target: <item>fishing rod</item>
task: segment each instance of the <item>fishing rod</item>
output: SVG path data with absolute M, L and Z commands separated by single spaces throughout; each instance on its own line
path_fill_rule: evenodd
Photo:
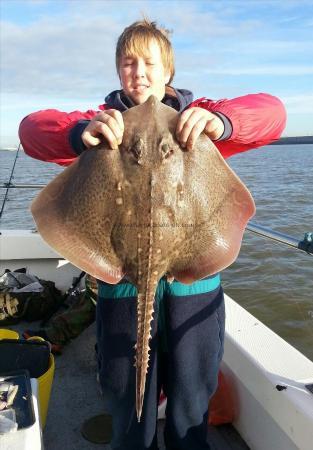
M 21 142 L 18 147 L 17 151 L 12 168 L 9 180 L 10 181 L 6 184 L 10 185 L 13 177 L 15 167 L 19 153 L 21 146 Z M 9 186 L 7 186 L 3 201 L 0 213 L 0 219 L 1 219 L 3 212 L 4 208 L 7 198 L 9 190 Z
M 307 253 L 313 256 L 313 232 L 309 232 L 305 233 L 304 238 L 300 241 L 297 239 L 288 235 L 278 232 L 272 230 L 266 227 L 250 222 L 249 223 L 246 228 L 249 231 L 255 234 L 272 240 L 286 245 L 288 246 Z M 13 184 L 10 182 L 6 183 L 0 184 L 0 189 L 3 188 L 7 189 L 7 191 L 12 188 L 20 189 L 37 189 L 44 188 L 47 184 Z

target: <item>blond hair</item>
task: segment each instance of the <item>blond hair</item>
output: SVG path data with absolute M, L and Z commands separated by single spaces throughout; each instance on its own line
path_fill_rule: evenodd
M 116 64 L 117 72 L 119 72 L 120 62 L 123 55 L 130 56 L 135 55 L 142 56 L 146 56 L 148 46 L 151 40 L 155 40 L 159 46 L 161 53 L 162 62 L 166 72 L 170 75 L 169 81 L 167 84 L 169 85 L 173 79 L 175 73 L 173 48 L 169 39 L 169 31 L 165 29 L 157 27 L 156 22 L 152 22 L 145 18 L 141 21 L 137 21 L 124 29 L 118 40 L 116 48 Z

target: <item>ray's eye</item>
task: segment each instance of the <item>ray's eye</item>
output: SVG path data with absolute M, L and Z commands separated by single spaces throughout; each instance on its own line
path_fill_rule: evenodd
M 161 151 L 162 159 L 167 159 L 173 152 L 173 148 L 167 143 L 163 143 L 161 146 Z
M 140 138 L 138 139 L 137 139 L 129 149 L 129 152 L 132 153 L 138 163 L 142 156 L 144 147 L 144 143 L 142 139 Z
M 135 156 L 140 157 L 142 154 L 143 147 L 142 146 L 140 141 L 139 141 L 134 145 L 133 150 L 133 152 Z

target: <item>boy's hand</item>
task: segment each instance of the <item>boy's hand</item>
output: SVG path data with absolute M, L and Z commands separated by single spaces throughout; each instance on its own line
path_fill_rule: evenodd
M 207 136 L 212 140 L 216 140 L 221 137 L 224 131 L 224 123 L 218 116 L 200 107 L 194 107 L 184 111 L 181 115 L 176 128 L 176 137 L 182 147 L 191 150 L 193 147 L 200 134 L 204 131 Z
M 109 144 L 112 149 L 117 149 L 119 144 L 121 144 L 124 130 L 124 124 L 122 115 L 120 111 L 113 109 L 109 109 L 101 112 L 94 117 L 87 126 L 81 136 L 81 138 L 86 147 L 89 149 L 101 143 L 103 136 Z

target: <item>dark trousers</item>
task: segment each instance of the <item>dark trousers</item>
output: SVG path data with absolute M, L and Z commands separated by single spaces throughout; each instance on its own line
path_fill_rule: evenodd
M 141 423 L 137 422 L 135 407 L 135 387 L 136 373 L 134 365 L 134 347 L 137 335 L 136 324 L 136 294 L 126 286 L 125 296 L 114 295 L 114 287 L 102 284 L 97 305 L 97 330 L 99 373 L 107 410 L 113 417 L 113 437 L 111 444 L 112 450 L 158 450 L 156 429 L 158 400 L 162 386 L 167 398 L 166 421 L 164 433 L 165 444 L 168 450 L 207 450 L 211 448 L 207 441 L 208 408 L 209 400 L 217 386 L 218 369 L 223 353 L 225 318 L 223 290 L 220 286 L 210 292 L 195 293 L 186 296 L 174 295 L 169 286 L 164 280 L 160 285 L 156 295 L 154 319 L 152 323 L 152 338 L 150 342 L 150 362 L 147 377 Z M 159 314 L 163 316 L 162 333 L 160 329 Z

